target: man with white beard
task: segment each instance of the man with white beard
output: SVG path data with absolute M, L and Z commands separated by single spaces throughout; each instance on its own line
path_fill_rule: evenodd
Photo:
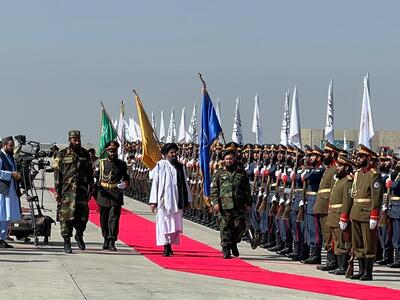
M 185 168 L 182 164 L 178 162 L 177 156 L 178 146 L 174 143 L 168 143 L 162 149 L 162 153 L 165 159 L 160 160 L 152 171 L 150 176 L 153 180 L 151 190 L 149 203 L 150 203 L 152 212 L 157 212 L 156 217 L 156 240 L 157 246 L 164 246 L 163 256 L 171 256 L 173 253 L 171 244 L 180 245 L 180 234 L 183 230 L 183 224 L 182 219 L 183 213 L 183 209 L 187 208 L 192 201 L 192 196 L 186 179 L 187 177 Z

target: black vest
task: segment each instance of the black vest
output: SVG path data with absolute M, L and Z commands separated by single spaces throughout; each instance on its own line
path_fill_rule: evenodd
M 8 171 L 12 172 L 12 167 L 9 162 L 5 154 L 1 151 L 0 152 L 0 158 L 2 161 L 2 166 L 1 170 L 4 171 Z M 0 181 L 0 194 L 9 194 L 10 184 L 11 186 L 11 181 L 1 180 Z

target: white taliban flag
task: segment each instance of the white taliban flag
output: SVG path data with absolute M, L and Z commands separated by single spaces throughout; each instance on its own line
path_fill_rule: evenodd
M 240 102 L 239 97 L 237 97 L 236 102 L 235 112 L 234 119 L 233 129 L 232 134 L 232 141 L 237 143 L 240 145 L 242 145 L 243 140 L 242 129 L 242 125 L 241 121 L 239 108 Z
M 259 103 L 258 94 L 256 94 L 255 99 L 253 119 L 252 132 L 255 133 L 255 143 L 260 145 L 263 144 L 263 133 L 262 128 L 260 115 L 259 110 Z
M 346 150 L 348 149 L 347 141 L 346 136 L 346 134 L 344 130 L 343 137 L 343 149 Z
M 176 139 L 177 132 L 176 131 L 176 126 L 174 112 L 174 108 L 172 108 L 169 125 L 167 135 L 166 142 L 169 143 L 174 143 Z
M 177 142 L 180 143 L 185 143 L 186 141 L 186 133 L 187 135 L 186 128 L 186 122 L 185 111 L 185 107 L 183 107 L 181 115 L 180 126 L 179 125 L 179 130 Z
M 372 113 L 370 103 L 370 94 L 369 73 L 364 78 L 364 86 L 362 106 L 361 115 L 360 127 L 358 144 L 362 144 L 371 149 L 372 143 L 372 139 L 375 134 L 374 130 Z
M 188 132 L 189 136 L 189 140 L 187 142 L 197 143 L 198 141 L 198 128 L 197 117 L 196 108 L 196 104 L 194 104 L 193 110 L 189 126 Z
M 289 89 L 286 93 L 285 98 L 284 111 L 282 119 L 281 131 L 280 136 L 280 144 L 287 146 L 288 145 L 289 133 L 289 126 L 290 118 L 289 110 L 290 96 L 290 91 Z
M 325 140 L 332 144 L 334 143 L 334 110 L 333 89 L 333 79 L 331 79 L 329 86 L 328 93 L 327 114 L 326 118 L 325 135 Z
M 216 114 L 219 122 L 221 125 L 221 114 L 220 101 L 220 97 L 218 97 L 216 102 L 215 111 Z
M 129 118 L 129 133 L 133 141 L 140 141 L 142 140 L 141 131 L 140 125 L 135 121 L 134 115 L 131 115 L 133 116 Z
M 125 106 L 125 101 L 121 101 L 121 105 L 120 112 L 118 120 L 117 130 L 117 134 L 120 145 L 120 146 L 118 149 L 118 158 L 124 160 L 124 156 L 125 152 L 124 149 L 125 139 L 126 141 L 125 132 L 125 122 L 124 118 Z
M 165 142 L 166 136 L 165 130 L 164 117 L 164 113 L 162 109 L 161 111 L 160 126 L 159 137 L 159 141 L 161 142 Z
M 288 141 L 290 145 L 296 146 L 300 148 L 302 147 L 301 143 L 300 120 L 299 108 L 297 87 L 295 86 L 293 94 L 292 102 L 292 106 L 290 118 L 290 122 L 289 139 Z
M 156 132 L 156 124 L 155 115 L 153 111 L 151 114 L 152 129 L 153 127 L 154 132 Z

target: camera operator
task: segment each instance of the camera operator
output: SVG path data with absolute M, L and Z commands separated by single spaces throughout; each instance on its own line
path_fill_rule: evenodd
M 10 136 L 2 139 L 2 148 L 0 152 L 0 248 L 14 248 L 5 241 L 8 235 L 11 222 L 14 222 L 20 220 L 21 216 L 20 202 L 17 191 L 17 182 L 22 179 L 21 175 L 16 170 L 16 164 L 13 157 L 14 151 L 14 139 Z

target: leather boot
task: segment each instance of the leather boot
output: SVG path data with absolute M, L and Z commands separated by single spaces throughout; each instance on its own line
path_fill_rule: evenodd
M 102 248 L 103 250 L 107 250 L 109 247 L 109 243 L 108 239 L 105 238 L 103 244 Z
M 64 237 L 64 252 L 67 253 L 72 253 L 72 251 L 70 237 Z
M 162 254 L 163 257 L 169 257 L 170 255 L 168 248 L 168 244 L 166 245 L 164 245 L 164 250 Z
M 270 251 L 275 252 L 280 251 L 284 249 L 284 244 L 280 236 L 277 238 L 276 245 L 273 247 L 267 249 Z
M 83 236 L 81 235 L 76 234 L 74 237 L 80 250 L 85 250 L 86 248 L 85 241 L 84 243 Z
M 383 254 L 383 258 L 375 262 L 379 265 L 385 265 L 393 263 L 393 249 L 392 249 L 386 248 L 388 249 L 384 249 Z
M 311 256 L 307 259 L 302 262 L 305 264 L 320 264 L 321 262 L 321 247 L 311 247 Z
M 333 250 L 331 250 L 327 252 L 327 260 L 325 265 L 323 265 L 317 266 L 317 269 L 323 271 L 327 271 L 336 270 L 338 267 L 337 259 L 335 253 L 334 255 Z
M 233 244 L 232 244 L 231 248 L 231 252 L 233 256 L 238 257 L 240 255 L 239 251 L 237 247 L 237 244 L 235 243 Z
M 352 279 L 359 279 L 364 275 L 366 266 L 366 262 L 365 258 L 360 258 L 358 259 L 359 265 L 359 270 L 358 274 L 354 274 L 351 278 Z
M 225 259 L 230 259 L 231 257 L 231 252 L 229 247 L 227 246 L 226 246 L 222 248 L 222 252 L 224 260 Z
M 337 258 L 338 263 L 338 267 L 336 270 L 332 270 L 328 272 L 331 274 L 338 275 L 344 275 L 346 274 L 347 266 L 347 257 L 344 255 L 338 255 Z
M 115 241 L 113 239 L 109 239 L 108 249 L 112 251 L 117 251 L 115 244 Z
M 396 249 L 395 251 L 395 255 L 394 262 L 388 265 L 389 268 L 400 268 L 400 249 Z
M 301 256 L 300 249 L 300 242 L 294 242 L 294 245 L 293 252 L 287 255 L 287 257 L 292 259 L 296 257 L 300 257 Z
M 268 245 L 268 235 L 269 234 L 266 233 L 262 234 L 260 245 L 260 248 L 266 249 Z
M 364 273 L 360 278 L 361 281 L 369 281 L 373 279 L 372 272 L 373 272 L 374 258 L 366 258 L 365 261 L 365 268 L 366 268 Z
M 278 255 L 287 255 L 293 252 L 293 249 L 292 242 L 289 242 L 287 241 L 283 244 L 285 245 L 283 250 L 277 252 Z
M 171 244 L 167 244 L 167 249 L 170 255 L 173 255 L 173 252 Z

